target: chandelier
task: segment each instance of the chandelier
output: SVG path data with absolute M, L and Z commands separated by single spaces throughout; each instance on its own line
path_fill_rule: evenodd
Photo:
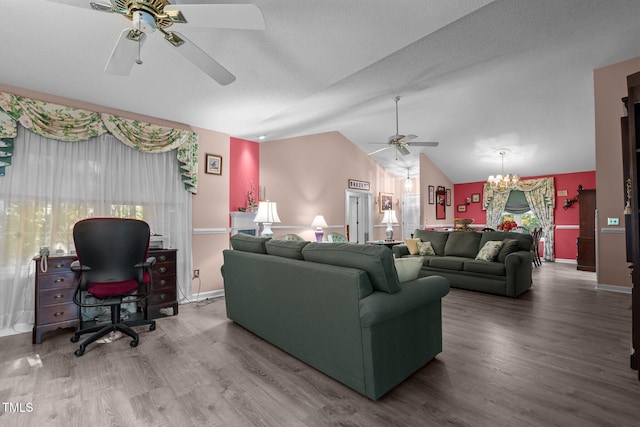
M 493 175 L 489 176 L 487 183 L 492 189 L 511 189 L 515 187 L 520 178 L 517 174 L 504 174 L 504 157 L 508 154 L 508 150 L 502 148 L 498 153 L 501 158 L 501 174 L 494 177 Z

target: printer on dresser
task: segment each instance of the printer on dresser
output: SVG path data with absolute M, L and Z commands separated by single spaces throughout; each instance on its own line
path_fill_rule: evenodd
M 51 256 L 46 262 L 47 268 L 44 268 L 42 257 L 35 257 L 35 320 L 33 328 L 32 343 L 37 344 L 41 343 L 43 333 L 61 328 L 78 327 L 81 321 L 81 315 L 79 307 L 72 300 L 76 287 L 76 273 L 72 272 L 70 267 L 71 263 L 77 259 L 75 255 Z M 161 317 L 160 309 L 172 307 L 173 315 L 178 315 L 176 268 L 176 249 L 151 249 L 148 254 L 156 258 L 156 263 L 153 269 L 153 282 L 152 295 L 139 308 L 146 318 L 156 318 Z

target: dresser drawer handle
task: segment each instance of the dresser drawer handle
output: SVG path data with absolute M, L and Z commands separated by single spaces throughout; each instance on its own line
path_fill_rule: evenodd
M 64 297 L 64 294 L 57 294 L 53 296 L 53 299 L 60 299 Z
M 56 264 L 54 268 L 58 269 L 63 268 L 66 266 L 63 264 Z
M 62 311 L 58 311 L 60 312 L 56 312 L 52 315 L 54 315 L 54 317 L 58 317 L 64 315 L 64 312 Z
M 167 281 L 166 283 L 166 280 L 162 279 L 164 280 L 160 280 L 160 285 L 162 286 L 166 285 Z
M 160 297 L 161 300 L 165 300 L 167 297 L 167 295 L 165 294 L 161 294 Z
M 165 261 L 168 258 L 164 255 L 162 255 L 158 257 L 158 260 L 161 262 Z
M 56 283 L 56 284 L 64 282 L 64 278 L 59 278 L 55 280 L 54 283 Z
M 167 270 L 167 268 L 165 267 L 161 267 L 160 269 L 159 267 L 159 272 L 161 273 L 165 273 Z

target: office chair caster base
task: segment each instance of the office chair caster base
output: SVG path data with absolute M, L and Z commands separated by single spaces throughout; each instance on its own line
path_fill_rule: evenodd
M 75 336 L 75 335 L 71 337 L 70 340 L 72 343 L 76 343 L 79 342 L 79 336 Z
M 77 350 L 74 353 L 75 356 L 79 357 L 83 355 L 85 351 L 85 349 L 81 348 Z
M 156 327 L 155 321 L 154 323 L 150 325 L 149 330 L 149 331 L 153 331 L 157 328 Z
M 138 340 L 133 340 L 130 342 L 130 346 L 133 347 L 137 347 L 138 345 Z

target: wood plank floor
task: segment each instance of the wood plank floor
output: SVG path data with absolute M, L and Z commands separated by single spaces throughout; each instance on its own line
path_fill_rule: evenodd
M 160 319 L 155 332 L 141 332 L 140 346 L 131 349 L 126 338 L 90 345 L 82 358 L 73 356 L 76 345 L 69 342 L 70 329 L 46 334 L 41 345 L 31 345 L 31 334 L 0 337 L 0 425 L 9 426 L 369 426 L 640 426 L 640 384 L 636 372 L 629 368 L 631 322 L 630 295 L 595 290 L 595 274 L 577 271 L 574 265 L 545 263 L 534 271 L 534 288 L 517 300 L 454 289 L 443 300 L 444 352 L 377 402 L 371 401 L 274 347 L 226 319 L 223 299 L 181 306 L 179 316 Z M 18 403 L 24 412 L 15 412 Z

